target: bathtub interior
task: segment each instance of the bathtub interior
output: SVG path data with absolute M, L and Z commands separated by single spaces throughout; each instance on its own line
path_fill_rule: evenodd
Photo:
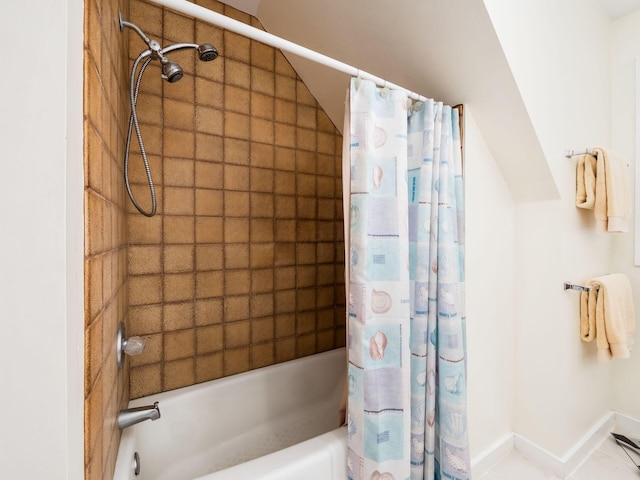
M 290 447 L 300 449 L 310 439 L 324 436 L 338 427 L 338 408 L 346 367 L 345 352 L 343 348 L 217 380 L 135 400 L 129 406 L 138 406 L 160 401 L 161 419 L 154 422 L 146 421 L 123 431 L 114 480 L 181 480 L 207 478 L 215 472 L 220 472 L 218 478 L 245 478 L 223 474 L 233 467 Z M 325 437 L 333 447 L 326 447 L 324 454 L 310 457 L 309 462 L 335 462 L 335 445 L 343 435 Z M 139 452 L 142 467 L 140 476 L 133 475 L 131 465 L 134 452 Z M 271 471 L 273 465 L 267 462 Z

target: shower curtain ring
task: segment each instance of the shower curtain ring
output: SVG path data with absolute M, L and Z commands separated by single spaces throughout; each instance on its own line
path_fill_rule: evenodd
M 389 92 L 389 88 L 387 86 L 387 81 L 385 78 L 383 81 L 383 86 L 380 93 L 383 98 L 385 98 L 387 97 Z

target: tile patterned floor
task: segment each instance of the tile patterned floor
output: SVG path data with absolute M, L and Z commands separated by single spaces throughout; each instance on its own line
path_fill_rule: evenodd
M 640 469 L 634 466 L 631 460 L 609 435 L 593 453 L 566 479 L 568 480 L 640 480 Z M 559 477 L 531 462 L 518 452 L 513 451 L 477 480 L 563 480 Z M 617 428 L 615 431 L 637 440 L 639 436 Z M 640 464 L 640 455 L 630 451 L 631 456 L 636 464 Z

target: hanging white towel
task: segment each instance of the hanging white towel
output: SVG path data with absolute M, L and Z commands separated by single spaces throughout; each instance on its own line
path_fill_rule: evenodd
M 596 157 L 590 154 L 582 154 L 577 163 L 576 182 L 576 206 L 580 208 L 593 210 L 595 205 L 596 181 Z
M 608 152 L 601 148 L 594 148 L 595 157 L 587 153 L 579 159 L 577 167 L 576 207 L 594 210 L 597 231 L 614 232 L 628 232 L 631 213 L 631 199 L 629 181 L 626 164 L 623 158 L 612 152 Z
M 629 358 L 632 344 L 634 340 L 633 335 L 635 328 L 634 310 L 631 287 L 628 277 L 623 274 L 612 274 L 594 278 L 585 283 L 590 288 L 589 292 L 581 292 L 580 319 L 580 335 L 582 340 L 588 342 L 596 340 L 599 360 L 604 361 L 613 358 Z

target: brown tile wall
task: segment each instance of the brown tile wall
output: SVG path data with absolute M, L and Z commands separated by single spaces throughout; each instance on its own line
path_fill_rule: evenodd
M 279 50 L 138 0 L 131 0 L 130 20 L 164 45 L 175 42 L 211 42 L 221 54 L 214 62 L 199 62 L 193 50 L 172 53 L 171 57 L 185 68 L 184 78 L 173 85 L 161 80 L 156 61 L 145 74 L 138 103 L 140 122 L 158 196 L 158 214 L 151 219 L 140 215 L 127 200 L 128 222 L 129 333 L 149 339 L 144 354 L 131 358 L 130 390 L 132 399 L 344 346 L 344 297 L 341 187 L 341 136 Z M 139 154 L 132 158 L 131 175 L 135 192 L 144 208 L 149 208 L 149 193 Z M 261 29 L 256 19 L 213 0 L 199 0 L 199 4 Z M 139 38 L 130 35 L 130 64 L 144 47 Z
M 128 13 L 128 0 L 85 0 L 84 110 L 85 232 L 85 479 L 112 479 L 120 436 L 115 420 L 118 410 L 127 404 L 129 395 L 128 372 L 118 374 L 116 365 L 115 342 L 118 323 L 126 318 L 128 289 L 126 283 L 127 261 L 126 216 L 122 175 L 122 155 L 128 110 L 126 100 L 128 61 L 128 37 L 120 33 L 118 26 L 118 12 Z

